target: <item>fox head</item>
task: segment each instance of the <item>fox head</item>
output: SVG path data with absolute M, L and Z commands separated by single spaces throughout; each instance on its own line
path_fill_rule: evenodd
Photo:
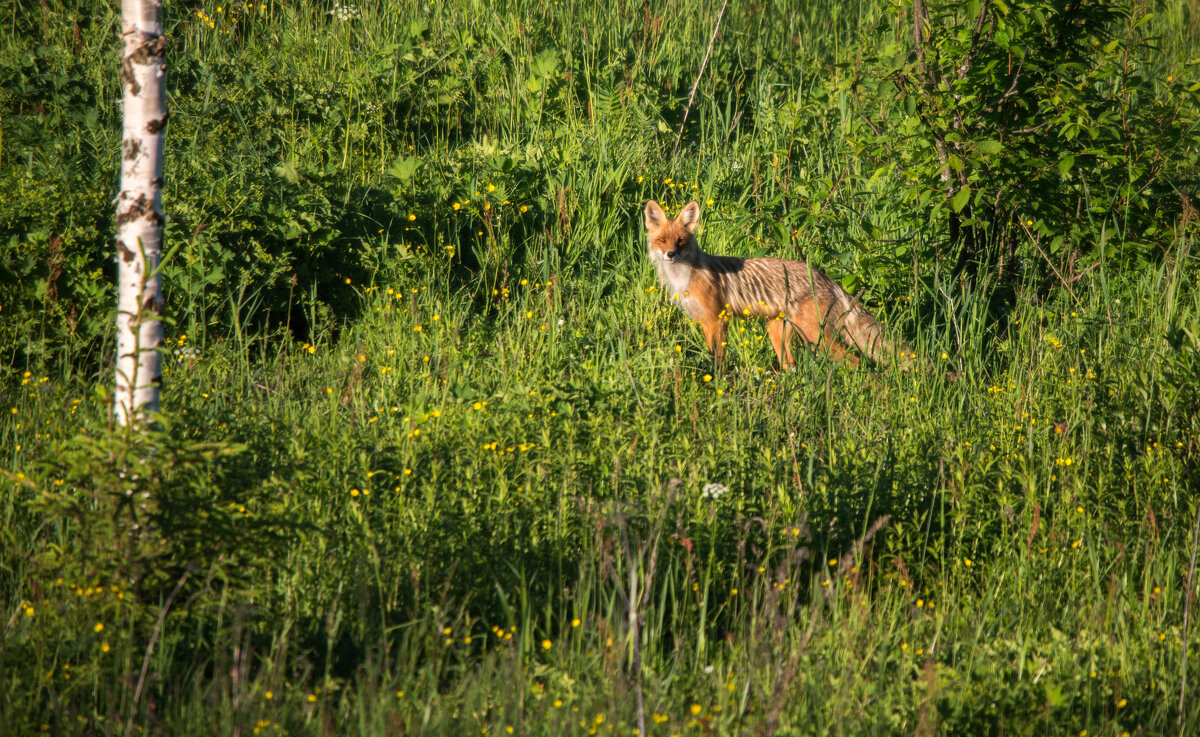
M 667 264 L 685 261 L 694 258 L 698 248 L 694 233 L 700 217 L 699 203 L 693 201 L 684 206 L 676 218 L 669 219 L 658 202 L 651 200 L 645 205 L 644 218 L 647 235 L 648 254 L 651 260 Z

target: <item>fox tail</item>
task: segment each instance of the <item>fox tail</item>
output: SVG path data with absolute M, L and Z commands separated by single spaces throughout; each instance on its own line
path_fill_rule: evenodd
M 907 342 L 902 339 L 897 343 L 886 336 L 882 327 L 857 299 L 843 291 L 838 296 L 834 307 L 835 317 L 833 324 L 835 333 L 846 345 L 856 348 L 878 365 L 885 366 L 898 354 L 902 360 L 913 354 Z

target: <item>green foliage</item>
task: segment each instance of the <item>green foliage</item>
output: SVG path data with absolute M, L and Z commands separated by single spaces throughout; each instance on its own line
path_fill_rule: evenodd
M 0 353 L 9 361 L 43 363 L 62 361 L 79 349 L 96 351 L 100 338 L 111 333 L 110 258 L 106 248 L 112 228 L 110 181 L 116 166 L 116 158 L 98 162 L 92 147 L 119 140 L 120 122 L 106 105 L 96 105 L 96 99 L 116 85 L 102 77 L 116 65 L 91 65 L 65 45 L 41 44 L 21 35 L 0 45 L 0 295 Z
M 1082 4 L 1068 59 L 1049 33 L 1065 5 L 932 7 L 926 60 L 951 86 L 920 89 L 908 5 L 729 3 L 674 158 L 675 141 L 720 5 L 425 3 L 167 5 L 172 116 L 167 145 L 165 281 L 170 308 L 160 429 L 137 437 L 110 428 L 110 225 L 119 139 L 113 6 L 0 2 L 0 184 L 0 694 L 0 720 L 20 734 L 482 734 L 632 733 L 642 708 L 648 734 L 1158 734 L 1200 730 L 1191 696 L 1178 711 L 1179 685 L 1200 683 L 1196 621 L 1183 625 L 1196 516 L 1200 286 L 1196 279 L 1191 70 L 1198 35 L 1186 3 L 1167 3 L 1139 27 L 1140 7 Z M 644 255 L 639 210 L 652 197 L 673 211 L 693 198 L 703 203 L 702 242 L 715 253 L 804 257 L 848 286 L 922 357 L 918 371 L 842 370 L 814 356 L 780 375 L 761 323 L 734 324 L 726 370 L 714 370 L 701 337 L 658 290 Z M 952 220 L 978 234 L 980 260 L 1006 253 L 1007 300 L 985 279 L 956 292 L 946 246 Z M 953 143 L 968 189 L 943 187 L 932 132 L 961 114 L 976 128 Z M 1028 59 L 1005 107 L 1046 128 L 1017 135 L 980 101 L 1005 84 L 1008 54 Z M 954 63 L 975 51 L 968 84 L 954 82 Z M 984 8 L 987 32 L 959 39 Z M 1109 101 L 1131 128 L 1113 128 Z
M 22 525 L 37 530 L 42 543 L 17 559 L 18 569 L 8 568 L 7 585 L 33 586 L 17 612 L 24 625 L 6 633 L 0 655 L 5 671 L 20 670 L 26 674 L 24 693 L 31 703 L 55 703 L 71 711 L 86 710 L 97 679 L 115 661 L 118 668 L 133 669 L 133 652 L 147 636 L 157 643 L 164 616 L 171 615 L 169 642 L 182 644 L 220 621 L 222 607 L 211 599 L 214 582 L 250 598 L 263 589 L 258 579 L 266 564 L 285 551 L 296 522 L 279 518 L 268 481 L 245 474 L 246 448 L 233 443 L 190 440 L 166 429 L 137 433 L 101 424 L 95 431 L 55 441 L 27 472 L 3 472 Z M 75 728 L 62 713 L 41 715 L 58 731 Z M 202 647 L 194 642 L 192 652 L 199 656 Z M 72 415 L 81 403 L 71 402 Z
M 51 451 L 39 473 L 24 484 L 40 491 L 29 507 L 61 527 L 50 534 L 78 542 L 81 547 L 51 548 L 33 562 L 43 571 L 73 580 L 121 581 L 136 588 L 149 601 L 160 600 L 185 571 L 210 568 L 220 561 L 223 577 L 248 575 L 246 554 L 264 560 L 278 542 L 278 532 L 271 529 L 271 509 L 258 496 L 263 490 L 254 487 L 254 500 L 248 499 L 249 480 L 235 469 L 244 462 L 245 447 L 227 443 L 181 440 L 162 430 L 133 435 L 124 430 L 111 430 L 97 437 L 76 436 Z M 254 549 L 243 545 L 247 536 L 257 540 Z
M 948 241 L 934 240 L 925 257 L 958 259 L 958 269 L 1003 266 L 1030 240 L 1042 257 L 1052 261 L 1105 261 L 1121 268 L 1142 268 L 1157 258 L 1179 221 L 1187 223 L 1197 167 L 1196 129 L 1200 121 L 1200 83 L 1191 82 L 1197 59 L 1187 59 L 1177 66 L 1157 58 L 1158 41 L 1149 30 L 1155 14 L 1139 3 L 1024 2 L 917 3 L 900 9 L 868 44 L 861 113 L 871 130 L 862 147 L 881 167 L 878 174 L 895 169 L 905 186 L 899 190 L 915 215 L 948 225 Z
M 787 688 L 780 729 L 827 734 L 868 721 L 906 732 L 937 721 L 947 731 L 1041 733 L 1049 723 L 1109 732 L 1172 723 L 1182 643 L 1194 641 L 1181 622 L 1195 500 L 1197 438 L 1194 324 L 1200 312 L 1194 273 L 1170 272 L 1080 293 L 1081 304 L 1019 306 L 1008 332 L 993 334 L 982 299 L 955 313 L 967 347 L 956 349 L 951 324 L 921 332 L 915 346 L 942 370 L 925 373 L 835 371 L 815 357 L 790 374 L 763 374 L 771 356 L 761 324 L 735 327 L 731 371 L 714 376 L 696 329 L 676 317 L 643 269 L 618 301 L 583 283 L 568 292 L 520 273 L 482 309 L 450 279 L 448 258 L 440 268 L 361 294 L 361 318 L 335 342 L 285 348 L 256 361 L 236 341 L 174 342 L 165 375 L 164 430 L 144 438 L 105 430 L 108 400 L 80 396 L 87 382 L 24 378 L 0 427 L 5 456 L 3 592 L 16 616 L 0 644 L 15 723 L 64 731 L 120 731 L 108 715 L 131 699 L 144 661 L 150 674 L 135 723 L 248 730 L 264 720 L 303 735 L 366 720 L 368 732 L 498 730 L 518 723 L 526 733 L 556 734 L 581 720 L 633 726 L 629 597 L 639 598 L 645 712 L 733 733 L 763 722 Z

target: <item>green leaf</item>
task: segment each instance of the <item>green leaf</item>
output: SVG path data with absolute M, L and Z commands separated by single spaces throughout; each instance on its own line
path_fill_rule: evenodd
M 409 36 L 415 39 L 422 37 L 429 29 L 428 23 L 423 19 L 418 17 L 409 23 L 408 30 Z
M 1045 686 L 1045 692 L 1047 704 L 1052 708 L 1060 707 L 1066 703 L 1067 699 L 1063 692 L 1062 688 L 1057 685 L 1047 683 Z
M 555 72 L 559 63 L 558 55 L 556 51 L 552 49 L 548 49 L 541 52 L 534 58 L 532 66 L 532 72 L 536 75 L 543 77 L 549 76 Z
M 951 206 L 955 212 L 960 212 L 966 205 L 970 196 L 970 189 L 969 185 L 964 185 L 957 194 L 954 195 L 950 202 Z
M 387 171 L 390 176 L 403 181 L 409 180 L 413 175 L 417 167 L 418 161 L 415 157 L 409 157 L 396 160 Z
M 979 142 L 977 145 L 978 150 L 985 155 L 993 156 L 1001 152 L 1003 148 L 1002 144 L 998 141 L 989 139 Z
M 1059 160 L 1057 167 L 1060 174 L 1064 176 L 1070 171 L 1074 164 L 1075 159 L 1073 155 L 1067 154 Z

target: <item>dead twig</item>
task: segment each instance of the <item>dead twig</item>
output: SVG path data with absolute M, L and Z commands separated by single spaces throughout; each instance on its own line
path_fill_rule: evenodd
M 1020 225 L 1030 239 L 1035 248 L 1042 256 L 1077 305 L 1081 305 L 1080 301 L 1071 288 L 1070 284 L 1062 275 L 1055 266 L 1048 256 L 1040 247 L 1039 243 L 1025 223 L 1021 222 Z
M 126 737 L 131 734 L 140 699 L 144 686 L 153 651 L 161 634 L 166 616 L 175 599 L 190 576 L 192 569 L 188 568 L 180 578 L 171 593 L 163 604 L 147 647 L 139 677 L 137 682 L 133 701 L 130 706 L 125 731 Z
M 672 157 L 673 160 L 678 152 L 679 146 L 687 120 L 688 115 L 699 83 L 707 64 L 728 0 L 725 0 L 719 12 L 697 77 L 690 91 L 688 102 L 685 108 L 681 125 L 674 146 Z

